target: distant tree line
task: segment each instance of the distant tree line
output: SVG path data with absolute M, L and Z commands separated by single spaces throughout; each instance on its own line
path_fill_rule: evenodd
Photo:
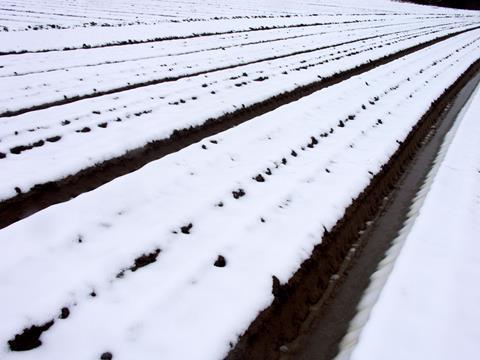
M 480 10 L 480 0 L 413 0 L 409 2 L 411 2 L 428 5 L 444 6 L 446 7 L 466 9 L 473 9 Z

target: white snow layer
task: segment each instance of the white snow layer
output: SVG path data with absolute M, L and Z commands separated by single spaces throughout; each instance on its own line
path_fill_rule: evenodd
M 285 283 L 321 240 L 325 228 L 330 229 L 386 162 L 432 102 L 480 56 L 479 31 L 461 35 L 325 89 L 151 163 L 139 170 L 65 203 L 52 206 L 0 231 L 0 338 L 2 359 L 97 359 L 105 351 L 111 351 L 116 359 L 222 359 L 255 317 L 272 302 L 272 274 Z M 56 323 L 41 336 L 42 346 L 30 351 L 19 353 L 9 351 L 7 342 L 26 327 L 52 320 Z M 135 272 L 127 270 L 120 279 L 116 274 L 133 265 L 136 257 L 161 249 L 157 261 Z M 67 306 L 72 314 L 66 319 L 58 319 L 60 309 Z M 213 266 L 219 254 L 226 258 L 226 267 Z M 254 180 L 257 174 L 263 174 L 264 182 Z M 190 224 L 191 228 L 185 233 L 180 229 Z
M 0 359 L 77 360 L 98 359 L 103 352 L 111 351 L 115 359 L 222 359 L 261 310 L 271 305 L 273 274 L 285 283 L 320 242 L 325 229 L 330 230 L 355 198 L 364 190 L 433 102 L 480 56 L 480 30 L 475 30 L 452 38 L 315 93 L 151 163 L 137 171 L 62 204 L 54 205 L 0 231 Z M 39 183 L 58 179 L 152 141 L 167 137 L 176 129 L 203 124 L 206 120 L 394 52 L 476 24 L 478 14 L 426 7 L 380 0 L 356 1 L 230 1 L 154 2 L 118 2 L 116 13 L 100 2 L 32 1 L 8 0 L 0 11 L 2 24 L 9 23 L 8 31 L 0 31 L 0 51 L 28 51 L 24 54 L 0 56 L 3 111 L 19 109 L 75 95 L 91 95 L 92 87 L 107 91 L 135 81 L 157 80 L 169 72 L 190 77 L 3 118 L 0 122 L 0 198 L 6 199 Z M 41 335 L 42 346 L 27 352 L 10 352 L 7 342 L 32 324 L 40 325 L 54 319 L 54 325 Z M 204 32 L 223 33 L 210 37 L 103 48 L 27 53 L 31 51 L 107 45 L 123 40 L 144 41 L 172 36 L 187 36 Z M 157 261 L 136 271 L 128 270 L 140 255 L 152 253 L 161 249 Z M 23 31 L 26 26 L 51 22 L 67 29 Z M 208 72 L 221 64 L 236 67 L 193 76 L 189 65 Z M 16 154 L 12 148 L 41 141 L 42 146 Z M 111 27 L 83 26 L 84 19 L 107 23 Z M 177 22 L 156 20 L 159 13 L 170 14 Z M 213 266 L 219 254 L 226 258 L 226 267 Z M 69 318 L 58 319 L 62 307 L 70 308 Z M 285 28 L 258 31 L 263 26 Z M 270 55 L 286 55 L 273 61 Z M 137 24 L 137 16 L 146 20 Z
M 453 138 L 440 165 L 396 262 L 361 334 L 358 343 L 351 356 L 351 360 L 402 359 L 476 359 L 480 353 L 480 313 L 479 309 L 480 299 L 480 236 L 480 123 L 477 118 L 480 111 L 480 87 L 457 121 L 461 124 L 450 134 Z

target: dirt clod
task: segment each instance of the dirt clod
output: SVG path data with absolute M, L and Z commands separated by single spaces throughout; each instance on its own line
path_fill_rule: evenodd
M 313 148 L 317 143 L 318 145 L 318 140 L 314 137 L 312 135 L 311 140 L 311 142 L 307 145 L 309 148 Z
M 220 255 L 219 255 L 216 260 L 214 264 L 214 266 L 219 267 L 225 267 L 226 265 L 226 260 L 224 256 Z
M 112 360 L 113 358 L 113 354 L 110 352 L 105 352 L 100 356 L 100 360 Z
M 48 330 L 54 323 L 54 319 L 42 325 L 34 325 L 29 328 L 25 328 L 21 334 L 17 334 L 14 338 L 8 341 L 8 344 L 11 351 L 25 351 L 34 349 L 41 346 L 42 342 L 40 341 L 40 337 L 43 332 Z
M 64 319 L 68 318 L 70 314 L 70 310 L 66 307 L 63 307 L 61 310 L 60 316 L 59 317 L 60 319 Z
M 239 191 L 232 191 L 232 194 L 235 199 L 239 199 L 239 198 L 244 196 L 246 194 L 244 190 L 242 189 L 237 190 Z
M 61 138 L 61 136 L 52 136 L 54 137 L 50 137 L 46 139 L 46 141 L 51 142 L 56 142 L 60 140 Z
M 139 257 L 135 259 L 134 265 L 129 269 L 133 272 L 134 272 L 140 268 L 144 267 L 156 261 L 157 258 L 161 250 L 157 248 L 153 252 L 146 254 L 144 254 Z
M 273 294 L 275 298 L 281 298 L 284 291 L 281 284 L 279 279 L 274 275 L 272 277 L 272 294 Z
M 193 224 L 191 223 L 187 224 L 189 225 L 183 226 L 181 228 L 181 232 L 184 234 L 190 234 L 190 230 L 193 228 Z

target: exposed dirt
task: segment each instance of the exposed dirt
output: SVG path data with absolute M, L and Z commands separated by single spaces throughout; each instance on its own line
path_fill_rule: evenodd
M 281 285 L 277 278 L 273 277 L 272 286 L 274 300 L 270 307 L 261 312 L 226 358 L 229 359 L 277 359 L 285 356 L 289 349 L 285 345 L 297 339 L 305 322 L 309 316 L 311 306 L 317 304 L 331 287 L 332 282 L 339 279 L 339 273 L 353 245 L 358 241 L 360 232 L 366 229 L 367 222 L 373 220 L 384 206 L 384 199 L 390 195 L 427 136 L 436 124 L 445 108 L 468 82 L 480 69 L 480 60 L 478 60 L 436 101 L 432 104 L 429 110 L 420 120 L 396 152 L 363 192 L 352 204 L 330 232 L 325 234 L 321 243 L 315 247 L 311 256 L 285 285 Z M 341 341 L 340 335 L 328 349 L 328 353 L 323 357 L 315 357 L 315 359 L 330 358 L 336 354 L 335 341 Z M 343 319 L 344 325 L 350 319 Z
M 36 185 L 28 192 L 24 193 L 18 192 L 17 196 L 0 203 L 0 229 L 51 205 L 69 200 L 83 193 L 94 189 L 118 177 L 134 171 L 151 162 L 201 140 L 206 137 L 214 135 L 247 121 L 327 87 L 337 84 L 350 78 L 447 39 L 472 29 L 441 37 L 436 39 L 384 57 L 358 67 L 289 91 L 255 104 L 224 115 L 218 118 L 207 120 L 202 126 L 174 131 L 171 137 L 164 140 L 152 142 L 141 148 L 129 151 L 123 156 L 109 160 L 58 181 Z M 317 140 L 312 138 L 312 147 Z
M 125 274 L 126 271 L 129 270 L 133 272 L 137 271 L 139 269 L 149 265 L 155 262 L 157 259 L 161 251 L 161 249 L 157 248 L 152 252 L 143 254 L 135 259 L 133 265 L 128 268 L 124 269 L 123 269 L 118 273 L 116 277 L 119 278 L 123 278 Z
M 225 257 L 221 255 L 219 255 L 216 260 L 214 264 L 214 266 L 219 267 L 225 267 L 227 263 Z
M 110 352 L 104 352 L 100 357 L 101 360 L 112 360 L 113 358 L 113 354 Z
M 39 347 L 42 343 L 40 339 L 41 334 L 46 331 L 54 324 L 54 320 L 53 320 L 41 325 L 34 325 L 29 328 L 25 328 L 21 334 L 17 334 L 14 338 L 8 341 L 9 348 L 13 351 L 25 351 L 33 349 Z

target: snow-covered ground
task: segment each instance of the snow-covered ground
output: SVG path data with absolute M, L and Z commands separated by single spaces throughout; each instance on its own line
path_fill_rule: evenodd
M 0 230 L 0 359 L 97 359 L 109 351 L 115 359 L 215 359 L 224 357 L 258 314 L 272 303 L 272 275 L 286 283 L 353 201 L 364 190 L 430 106 L 470 66 L 480 58 L 480 15 L 474 12 L 449 10 L 381 0 L 252 1 L 118 0 L 113 8 L 110 2 L 55 0 L 6 0 L 0 8 L 0 58 L 0 202 L 40 184 L 58 180 L 152 142 L 167 138 L 176 130 L 202 125 L 206 121 L 413 47 L 456 34 L 355 76 L 351 76 L 291 103 L 281 106 L 162 158 L 65 203 L 54 205 Z M 50 324 L 41 337 L 42 346 L 23 352 L 11 351 L 8 343 L 30 326 Z
M 277 19 L 297 17 L 314 17 L 320 15 L 333 16 L 349 14 L 366 15 L 390 13 L 403 15 L 410 12 L 421 13 L 454 13 L 454 11 L 429 7 L 420 7 L 409 4 L 400 4 L 382 0 L 370 0 L 366 1 L 348 0 L 337 1 L 327 0 L 310 1 L 306 0 L 271 0 L 259 2 L 255 0 L 231 0 L 227 2 L 219 0 L 208 1 L 196 0 L 185 1 L 173 0 L 152 1 L 148 0 L 117 0 L 113 2 L 104 1 L 86 0 L 80 2 L 64 0 L 3 0 L 0 12 L 0 30 L 18 32 L 26 30 L 45 31 L 53 31 L 59 28 L 64 29 L 79 27 L 115 27 L 140 24 L 152 25 L 173 22 L 196 22 L 221 21 L 227 19 L 232 19 L 242 21 L 246 19 Z
M 149 358 L 178 359 L 210 359 L 223 357 L 250 323 L 272 300 L 272 274 L 285 283 L 321 240 L 324 229 L 330 229 L 393 153 L 431 103 L 480 55 L 479 30 L 456 37 L 330 87 L 168 156 L 68 202 L 51 207 L 0 231 L 0 291 L 2 295 L 0 341 L 5 344 L 25 327 L 55 319 L 53 326 L 42 335 L 43 346 L 20 355 L 3 348 L 2 358 L 43 359 L 96 359 L 105 351 L 113 352 L 115 359 Z M 128 270 L 142 254 L 156 254 L 157 261 L 134 272 Z M 68 319 L 57 318 L 63 306 L 71 309 Z M 215 265 L 219 256 L 225 257 L 225 267 Z
M 437 166 L 432 172 L 425 188 L 426 195 L 419 200 L 418 208 L 402 247 L 393 268 L 362 332 L 358 344 L 353 352 L 351 360 L 400 359 L 476 359 L 480 353 L 480 312 L 478 308 L 480 301 L 480 289 L 478 285 L 480 277 L 480 123 L 477 118 L 480 111 L 480 87 L 466 106 L 447 138 L 437 162 Z

